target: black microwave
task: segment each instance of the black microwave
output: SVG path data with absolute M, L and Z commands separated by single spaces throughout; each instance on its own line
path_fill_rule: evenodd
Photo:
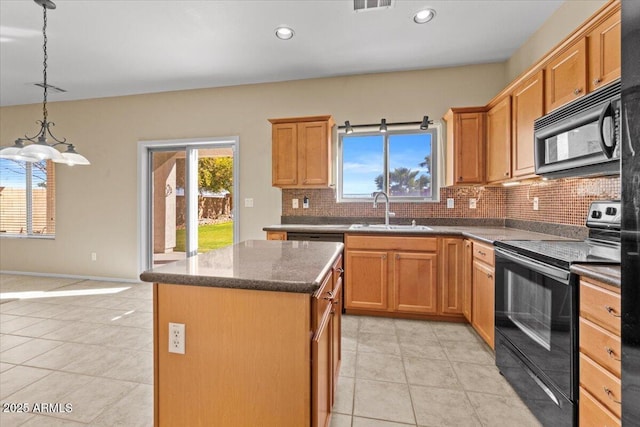
M 578 177 L 620 174 L 620 129 L 621 107 L 621 85 L 619 80 L 576 100 L 534 121 L 534 144 L 535 174 L 551 178 L 570 177 Z

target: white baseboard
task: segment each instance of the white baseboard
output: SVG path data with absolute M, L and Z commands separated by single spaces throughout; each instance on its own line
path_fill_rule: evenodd
M 83 280 L 103 281 L 110 282 L 135 283 L 144 283 L 138 279 L 112 278 L 114 277 L 87 276 L 62 274 L 46 273 L 35 272 L 13 271 L 0 270 L 0 275 L 4 274 L 45 277 L 61 278 L 65 278 Z

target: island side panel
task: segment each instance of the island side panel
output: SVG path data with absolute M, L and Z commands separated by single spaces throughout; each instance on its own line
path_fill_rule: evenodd
M 156 426 L 234 426 L 253 425 L 287 427 L 309 426 L 311 417 L 310 295 L 305 294 L 177 285 L 155 284 L 156 307 L 155 382 Z M 186 350 L 184 355 L 168 353 L 168 322 L 186 324 Z

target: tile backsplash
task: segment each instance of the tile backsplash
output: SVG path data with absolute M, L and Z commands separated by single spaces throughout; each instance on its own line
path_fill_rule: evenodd
M 440 202 L 426 203 L 391 203 L 390 210 L 396 213 L 396 219 L 443 218 L 497 218 L 543 222 L 583 226 L 591 201 L 601 199 L 620 199 L 620 177 L 602 177 L 598 178 L 566 179 L 545 181 L 537 180 L 514 187 L 443 187 L 440 192 Z M 358 202 L 336 203 L 335 188 L 302 190 L 298 189 L 283 189 L 282 194 L 282 217 L 369 217 L 382 218 L 384 214 L 383 202 L 375 210 L 370 202 L 364 203 Z M 304 196 L 309 198 L 309 209 L 302 209 L 302 203 Z M 533 210 L 533 197 L 539 198 L 539 210 Z M 476 209 L 469 209 L 469 201 L 472 197 L 476 199 Z M 299 199 L 299 209 L 292 209 L 292 199 Z M 448 198 L 454 199 L 454 208 L 449 209 L 446 202 Z

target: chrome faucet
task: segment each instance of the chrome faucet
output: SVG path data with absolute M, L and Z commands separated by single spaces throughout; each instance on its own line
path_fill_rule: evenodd
M 375 192 L 374 194 L 373 207 L 377 209 L 377 200 L 380 195 L 384 196 L 385 200 L 385 225 L 388 226 L 389 224 L 389 217 L 391 216 L 395 216 L 395 213 L 389 211 L 389 198 L 387 194 L 383 191 L 379 191 L 381 192 Z

